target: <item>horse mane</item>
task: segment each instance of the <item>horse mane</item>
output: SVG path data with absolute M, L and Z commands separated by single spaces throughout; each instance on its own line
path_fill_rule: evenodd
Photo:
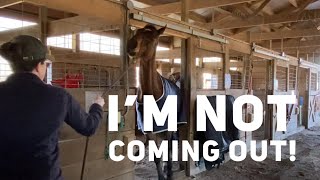
M 151 24 L 147 24 L 144 28 L 144 30 L 158 31 L 157 30 L 155 26 Z

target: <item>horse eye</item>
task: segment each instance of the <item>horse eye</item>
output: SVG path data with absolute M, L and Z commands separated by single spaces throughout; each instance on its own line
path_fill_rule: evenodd
M 134 49 L 137 47 L 138 43 L 136 39 L 133 39 L 129 41 L 127 45 L 129 47 L 127 48 Z

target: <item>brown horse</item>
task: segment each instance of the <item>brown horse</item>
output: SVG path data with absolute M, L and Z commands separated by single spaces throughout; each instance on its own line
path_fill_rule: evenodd
M 140 65 L 139 76 L 138 104 L 139 103 L 143 102 L 143 95 L 153 95 L 156 100 L 162 97 L 164 93 L 164 80 L 162 76 L 157 72 L 156 59 L 155 61 L 156 54 L 156 50 L 158 43 L 160 35 L 165 31 L 166 27 L 158 29 L 151 25 L 148 25 L 143 28 L 136 31 L 136 33 L 128 42 L 127 53 L 128 51 L 129 56 L 134 57 Z M 164 162 L 161 158 L 155 158 L 155 162 L 157 167 L 158 177 L 160 179 L 172 179 L 172 162 L 171 153 L 172 139 L 175 132 L 163 131 L 165 132 L 154 133 L 156 132 L 151 133 L 151 132 L 146 133 L 146 139 L 155 141 L 158 147 L 159 147 L 162 140 L 169 140 L 169 158 L 168 162 Z

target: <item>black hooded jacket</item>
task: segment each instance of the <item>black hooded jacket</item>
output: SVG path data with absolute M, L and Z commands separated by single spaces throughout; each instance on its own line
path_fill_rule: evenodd
M 64 89 L 45 84 L 35 75 L 31 73 L 16 73 L 11 76 L 4 82 L 0 83 L 0 175 L 0 179 L 7 179 L 14 180 L 18 179 L 43 180 L 51 180 L 62 179 L 60 167 L 58 160 L 58 132 L 61 125 L 65 122 L 81 134 L 87 136 L 94 134 L 102 118 L 103 110 L 101 106 L 93 103 L 88 114 L 82 109 L 77 101 L 68 93 Z

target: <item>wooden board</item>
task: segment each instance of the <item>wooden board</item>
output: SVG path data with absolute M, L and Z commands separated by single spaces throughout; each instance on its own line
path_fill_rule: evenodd
M 120 162 L 116 162 L 109 160 L 102 159 L 91 161 L 86 163 L 86 166 L 84 172 L 84 180 L 103 180 L 117 177 L 132 172 L 134 167 L 134 162 L 133 162 L 127 158 Z M 134 177 L 130 177 L 129 179 L 134 179 Z
M 81 178 L 81 173 L 82 165 L 82 161 L 81 163 L 71 164 L 73 165 L 64 166 L 60 169 L 62 169 L 62 174 L 65 180 L 80 180 Z

